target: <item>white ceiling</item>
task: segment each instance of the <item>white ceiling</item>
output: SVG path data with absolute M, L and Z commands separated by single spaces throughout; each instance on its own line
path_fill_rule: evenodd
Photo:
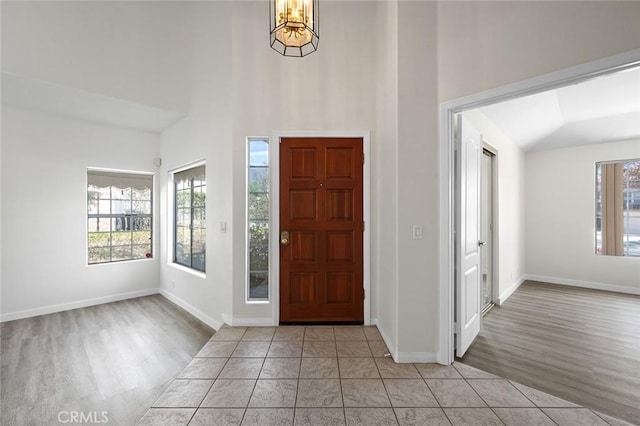
M 640 139 L 640 68 L 634 68 L 565 87 L 484 107 L 478 109 L 508 137 L 525 151 L 554 149 L 564 147 L 611 142 L 633 139 Z

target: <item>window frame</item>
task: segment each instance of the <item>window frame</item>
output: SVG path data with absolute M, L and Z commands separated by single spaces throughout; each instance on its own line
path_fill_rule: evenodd
M 154 258 L 154 246 L 155 240 L 154 236 L 155 228 L 154 190 L 156 182 L 154 173 L 149 172 L 93 167 L 87 167 L 86 172 L 86 178 L 85 193 L 87 198 L 86 207 L 86 258 L 87 266 L 102 265 L 117 263 L 146 260 Z M 123 175 L 142 176 L 151 178 L 151 186 L 149 189 L 149 200 L 137 200 L 149 203 L 149 213 L 135 213 L 137 214 L 116 213 L 112 213 L 113 201 L 128 201 L 133 205 L 134 200 L 133 196 L 134 192 L 132 186 L 127 188 L 131 193 L 128 200 L 118 198 L 114 198 L 113 189 L 114 185 L 109 185 L 109 198 L 106 199 L 98 197 L 98 213 L 90 213 L 90 204 L 91 200 L 89 187 L 91 186 L 89 176 L 92 172 L 106 175 L 111 174 L 114 181 L 118 179 L 118 175 Z M 113 251 L 114 247 L 124 247 L 125 245 L 113 245 L 113 237 L 114 231 L 111 224 L 109 226 L 109 245 L 92 247 L 89 241 L 91 234 L 105 233 L 91 230 L 90 223 L 91 219 L 105 219 L 110 222 L 114 219 L 123 219 L 129 218 L 129 231 L 131 238 L 128 245 L 130 248 L 130 258 L 117 259 L 113 260 Z M 137 246 L 146 246 L 146 244 L 135 244 L 133 235 L 135 231 L 134 228 L 135 219 L 146 219 L 149 218 L 149 237 L 148 250 L 143 257 L 134 257 L 134 248 Z M 110 260 L 106 261 L 91 262 L 90 257 L 90 250 L 93 248 L 109 248 L 109 256 Z M 108 200 L 110 205 L 109 209 L 109 213 L 101 213 L 99 210 L 100 200 Z
M 636 191 L 640 196 L 640 188 L 633 192 L 629 182 L 633 181 L 630 177 L 622 177 L 622 183 L 619 188 L 615 183 L 614 188 L 622 190 L 622 194 L 614 196 L 623 204 L 620 206 L 622 210 L 621 224 L 614 226 L 619 227 L 620 233 L 614 238 L 618 238 L 622 245 L 622 253 L 603 253 L 603 248 L 604 242 L 602 241 L 603 227 L 605 224 L 603 220 L 603 201 L 602 174 L 603 166 L 618 164 L 622 165 L 622 173 L 625 173 L 626 168 L 630 165 L 636 163 L 640 164 L 640 158 L 631 159 L 600 161 L 595 163 L 595 248 L 594 253 L 599 256 L 613 256 L 635 258 L 640 258 L 640 254 L 631 254 L 629 245 L 631 233 L 624 229 L 630 229 L 631 212 L 636 210 L 640 213 L 640 208 L 633 208 L 636 204 L 636 195 L 630 195 Z M 640 183 L 640 179 L 633 179 L 634 182 Z M 640 215 L 634 218 L 640 222 Z M 615 224 L 615 216 L 613 219 Z
M 171 237 L 169 243 L 169 264 L 178 268 L 183 268 L 187 271 L 204 276 L 206 275 L 206 231 L 204 241 L 204 251 L 202 259 L 202 269 L 193 265 L 194 198 L 194 194 L 193 177 L 189 186 L 190 196 L 189 211 L 190 209 L 189 225 L 190 255 L 189 253 L 190 264 L 183 263 L 178 261 L 178 207 L 177 196 L 178 194 L 176 176 L 177 174 L 201 167 L 205 170 L 203 184 L 197 187 L 204 188 L 206 193 L 207 183 L 206 160 L 201 160 L 170 171 L 168 181 L 169 201 L 169 210 L 170 224 L 171 228 L 168 233 Z M 207 204 L 205 195 L 204 205 L 195 207 L 202 209 L 204 216 L 202 220 L 202 226 L 197 228 L 207 230 L 206 222 L 207 220 Z
M 271 271 L 271 261 L 272 257 L 271 248 L 271 220 L 272 216 L 271 205 L 271 196 L 273 195 L 271 177 L 271 145 L 270 138 L 265 136 L 259 137 L 247 137 L 246 142 L 246 171 L 245 175 L 246 181 L 245 199 L 246 203 L 245 222 L 246 241 L 245 244 L 245 303 L 252 304 L 263 304 L 270 303 L 271 295 L 270 275 Z M 251 231 L 253 222 L 259 222 L 265 224 L 267 230 L 266 241 L 262 246 L 267 252 L 267 270 L 251 270 L 252 258 L 252 254 Z M 251 280 L 252 272 L 257 272 L 262 274 L 266 277 L 267 283 L 267 293 L 266 297 L 251 297 Z M 263 218 L 251 218 L 251 199 L 252 194 L 259 194 L 266 195 L 267 217 Z M 251 142 L 262 142 L 266 144 L 266 154 L 267 158 L 266 165 L 252 165 L 251 160 Z M 251 191 L 251 172 L 256 169 L 264 169 L 267 179 L 266 186 L 266 191 Z

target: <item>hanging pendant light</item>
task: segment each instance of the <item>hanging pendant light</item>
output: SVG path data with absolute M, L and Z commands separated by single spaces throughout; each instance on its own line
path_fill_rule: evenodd
M 301 57 L 316 51 L 319 40 L 319 10 L 318 6 L 319 0 L 270 0 L 270 44 L 273 49 L 285 56 Z

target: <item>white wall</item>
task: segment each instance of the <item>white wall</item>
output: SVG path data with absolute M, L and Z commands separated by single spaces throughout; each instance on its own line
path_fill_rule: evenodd
M 497 181 L 493 184 L 497 186 L 497 200 L 498 204 L 496 230 L 498 238 L 494 254 L 497 258 L 499 263 L 497 272 L 494 276 L 498 284 L 499 303 L 503 302 L 521 283 L 524 277 L 526 261 L 525 252 L 525 217 L 528 213 L 525 209 L 525 153 L 515 144 L 478 110 L 471 110 L 462 113 L 482 134 L 484 142 L 496 150 Z
M 526 234 L 527 272 L 530 278 L 565 284 L 575 284 L 640 294 L 640 259 L 631 257 L 603 256 L 595 254 L 595 163 L 601 161 L 619 160 L 640 158 L 640 140 L 624 142 L 590 145 L 561 149 L 526 153 Z
M 3 213 L 3 208 L 2 185 L 3 179 L 2 180 L 3 172 L 2 174 L 3 165 L 2 167 L 3 152 L 2 133 L 3 131 L 2 118 L 0 115 L 0 315 L 2 314 L 3 310 L 2 308 L 3 304 L 3 294 L 2 290 L 3 286 L 2 284 L 3 274 L 2 272 L 3 270 L 2 266 L 3 262 L 3 246 L 2 242 L 3 240 L 3 235 L 2 231 L 3 227 L 3 219 L 2 221 Z M 1 315 L 0 320 L 2 319 Z
M 372 197 L 375 201 L 372 206 L 373 218 L 370 228 L 376 237 L 372 239 L 372 281 L 373 295 L 375 302 L 372 307 L 372 316 L 392 353 L 397 352 L 398 344 L 398 317 L 397 294 L 398 264 L 397 237 L 398 233 L 397 214 L 397 173 L 398 101 L 397 91 L 398 83 L 398 3 L 394 1 L 380 3 L 377 15 L 377 40 L 379 48 L 376 67 L 378 71 L 377 99 L 377 113 L 376 138 L 379 142 L 374 148 L 373 160 L 377 176 L 371 182 Z
M 437 340 L 437 329 L 429 325 L 437 323 L 438 308 L 429 302 L 437 300 L 438 294 L 438 226 L 439 209 L 433 200 L 438 200 L 437 132 L 437 4 L 433 2 L 400 2 L 398 8 L 398 122 L 397 174 L 398 196 L 397 202 L 398 276 L 398 352 L 394 358 L 401 362 L 436 361 L 435 346 L 433 342 Z M 413 239 L 413 225 L 423 226 L 423 239 Z
M 87 167 L 102 167 L 156 173 L 152 158 L 159 156 L 158 137 L 153 134 L 66 119 L 14 109 L 3 105 L 2 110 L 2 236 L 2 274 L 1 319 L 6 320 L 35 315 L 156 292 L 158 280 L 157 232 L 155 259 L 87 266 L 86 241 L 86 173 Z
M 610 1 L 467 1 L 455 2 L 446 1 L 438 3 L 438 59 L 439 101 L 449 100 L 563 69 L 640 47 L 640 2 Z
M 167 186 L 169 171 L 195 161 L 206 160 L 207 195 L 206 212 L 207 221 L 206 260 L 206 277 L 174 266 L 168 248 L 170 240 L 169 221 L 163 220 L 161 231 L 160 287 L 163 294 L 187 309 L 209 325 L 217 329 L 224 322 L 229 322 L 233 315 L 231 301 L 232 297 L 233 257 L 232 240 L 234 231 L 232 195 L 232 155 L 231 76 L 232 44 L 228 41 L 232 29 L 229 17 L 232 13 L 232 6 L 226 2 L 197 2 L 190 5 L 190 13 L 187 24 L 191 32 L 190 42 L 196 54 L 191 58 L 190 79 L 194 84 L 189 92 L 189 115 L 162 133 L 160 149 L 163 162 L 160 178 L 161 211 L 168 212 L 168 197 L 172 189 Z M 227 222 L 227 233 L 218 232 L 220 222 Z
M 263 1 L 236 2 L 233 11 L 233 138 L 231 144 L 233 148 L 233 242 L 233 317 L 240 322 L 249 318 L 267 319 L 272 317 L 272 304 L 245 304 L 245 271 L 246 235 L 245 230 L 246 182 L 246 136 L 270 136 L 279 131 L 324 131 L 341 132 L 375 130 L 377 121 L 376 97 L 377 91 L 377 39 L 369 23 L 376 21 L 378 4 L 374 2 L 321 2 L 321 37 L 318 51 L 302 59 L 283 57 L 269 47 L 264 26 L 254 24 L 265 19 L 267 10 Z M 381 142 L 374 133 L 371 138 L 372 154 L 372 176 L 377 176 L 376 161 Z M 343 48 L 345 41 L 350 48 Z M 373 221 L 377 221 L 375 211 Z

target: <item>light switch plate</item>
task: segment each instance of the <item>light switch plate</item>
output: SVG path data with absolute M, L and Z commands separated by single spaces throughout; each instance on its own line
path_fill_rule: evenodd
M 423 230 L 422 226 L 418 225 L 413 225 L 413 238 L 414 240 L 418 240 L 423 238 Z

